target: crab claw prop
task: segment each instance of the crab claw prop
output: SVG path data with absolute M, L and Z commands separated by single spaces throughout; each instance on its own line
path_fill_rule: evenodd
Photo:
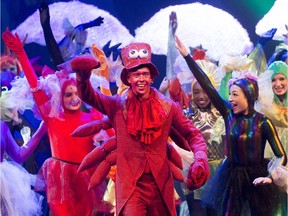
M 170 161 L 169 162 L 170 169 L 172 173 L 174 179 L 180 181 L 180 182 L 184 182 L 185 180 L 183 175 L 182 174 L 181 170 L 177 167 Z
M 71 134 L 72 137 L 84 137 L 96 134 L 102 130 L 107 130 L 112 128 L 112 124 L 108 117 L 107 116 L 105 117 L 100 118 L 102 119 L 92 121 L 82 125 L 76 128 Z
M 191 151 L 191 149 L 187 141 L 175 128 L 171 127 L 171 129 L 169 135 L 170 137 L 175 143 L 177 145 L 181 148 L 188 151 Z
M 99 165 L 96 169 L 92 176 L 91 176 L 89 185 L 88 190 L 90 190 L 95 187 L 101 184 L 105 179 L 109 173 L 111 166 L 115 165 L 116 163 L 117 154 L 115 150 L 114 152 L 111 152 Z
M 183 166 L 181 157 L 179 153 L 177 151 L 172 144 L 168 143 L 167 144 L 167 150 L 168 148 L 167 155 L 169 160 L 178 168 L 182 170 L 183 170 Z
M 75 129 L 71 134 L 72 137 L 83 137 L 95 134 L 99 132 L 102 129 L 101 122 L 100 120 L 96 120 L 82 125 Z
M 174 179 L 180 181 L 180 182 L 184 182 L 185 181 L 184 176 L 183 176 L 181 171 L 183 168 L 182 160 L 180 155 L 174 147 L 173 145 L 168 142 L 167 145 L 167 155 L 169 162 L 170 169 L 172 173 Z
M 97 147 L 84 157 L 79 167 L 78 172 L 88 169 L 96 165 L 105 159 L 105 158 L 110 152 L 114 151 L 117 147 L 116 140 L 115 136 L 107 140 L 100 146 Z

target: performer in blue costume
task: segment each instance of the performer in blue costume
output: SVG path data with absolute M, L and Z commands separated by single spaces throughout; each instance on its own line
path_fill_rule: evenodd
M 226 159 L 220 166 L 215 176 L 207 183 L 208 191 L 202 198 L 206 205 L 213 207 L 219 211 L 219 215 L 272 215 L 273 211 L 276 206 L 277 196 L 279 193 L 276 186 L 272 183 L 272 179 L 263 177 L 270 175 L 267 168 L 267 163 L 264 159 L 264 150 L 266 141 L 269 142 L 278 162 L 281 161 L 284 166 L 287 162 L 287 158 L 274 126 L 268 118 L 254 110 L 254 104 L 258 97 L 258 86 L 257 81 L 250 76 L 245 77 L 235 80 L 230 85 L 230 94 L 228 102 L 222 99 L 211 83 L 208 77 L 192 58 L 188 53 L 185 47 L 176 35 L 176 46 L 179 51 L 186 61 L 191 71 L 214 105 L 224 118 L 226 134 L 226 144 L 225 149 Z

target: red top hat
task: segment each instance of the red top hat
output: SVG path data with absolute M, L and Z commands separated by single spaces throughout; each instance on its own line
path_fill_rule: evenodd
M 159 75 L 159 73 L 156 67 L 151 61 L 151 48 L 149 44 L 145 43 L 133 43 L 129 45 L 128 45 L 121 50 L 121 55 L 124 67 L 124 68 L 121 73 L 121 79 L 124 84 L 128 86 L 130 86 L 130 85 L 127 80 L 127 76 L 129 72 L 133 69 L 141 67 L 148 67 L 150 70 L 152 80 L 153 78 L 154 80 L 155 76 Z

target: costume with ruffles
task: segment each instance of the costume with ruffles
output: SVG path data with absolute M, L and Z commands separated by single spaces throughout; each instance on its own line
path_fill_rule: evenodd
M 5 37 L 3 37 L 7 46 L 16 53 L 20 61 L 31 89 L 40 114 L 48 129 L 48 134 L 50 142 L 52 157 L 46 160 L 42 166 L 39 172 L 35 187 L 36 191 L 46 190 L 47 200 L 53 213 L 52 207 L 59 210 L 63 203 L 70 208 L 64 210 L 61 215 L 90 215 L 97 212 L 107 211 L 106 206 L 102 201 L 105 188 L 104 184 L 89 191 L 88 188 L 90 178 L 95 169 L 95 167 L 80 173 L 77 172 L 82 159 L 94 148 L 92 136 L 93 135 L 81 138 L 69 136 L 79 126 L 89 122 L 93 120 L 102 118 L 102 114 L 99 113 L 94 115 L 79 110 L 72 112 L 66 109 L 59 111 L 59 104 L 62 105 L 61 101 L 52 98 L 57 94 L 61 94 L 61 91 L 57 92 L 57 84 L 60 80 L 56 79 L 48 84 L 55 85 L 53 94 L 50 95 L 38 84 L 40 83 L 36 74 L 31 65 L 19 38 L 16 35 L 16 39 L 10 32 L 5 32 Z M 62 87 L 58 83 L 58 89 Z M 58 117 L 55 113 L 59 113 Z M 56 101 L 57 105 L 54 104 Z
M 149 98 L 143 101 L 139 101 L 134 94 L 131 89 L 122 97 L 118 95 L 110 96 L 106 96 L 97 91 L 94 91 L 88 79 L 81 80 L 77 79 L 78 83 L 78 87 L 81 91 L 81 96 L 83 100 L 104 114 L 106 114 L 113 123 L 116 132 L 117 152 L 116 192 L 116 214 L 120 215 L 131 195 L 135 192 L 141 191 L 142 187 L 148 187 L 141 184 L 150 181 L 149 186 L 149 193 L 152 188 L 160 193 L 160 200 L 165 203 L 168 211 L 162 213 L 165 215 L 176 215 L 173 178 L 169 165 L 167 155 L 167 142 L 171 125 L 176 128 L 182 136 L 186 138 L 194 154 L 201 153 L 207 154 L 205 143 L 200 132 L 182 113 L 181 107 L 174 102 L 165 97 L 151 86 Z

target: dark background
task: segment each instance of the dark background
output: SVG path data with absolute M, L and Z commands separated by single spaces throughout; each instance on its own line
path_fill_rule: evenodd
M 255 27 L 258 22 L 270 9 L 274 5 L 274 0 L 202 0 L 198 1 L 188 0 L 145 0 L 141 1 L 133 0 L 80 0 L 80 2 L 95 5 L 100 9 L 105 10 L 115 17 L 134 35 L 134 30 L 148 20 L 157 12 L 162 8 L 172 5 L 199 2 L 203 4 L 208 4 L 221 9 L 233 15 L 242 25 L 247 31 L 251 40 L 255 45 L 259 37 L 255 32 Z M 12 30 L 16 28 L 20 24 L 29 16 L 36 11 L 43 0 L 1 0 L 1 32 L 5 31 L 6 27 Z M 45 65 L 52 66 L 47 49 L 44 47 L 34 43 L 24 45 L 25 49 L 30 59 L 37 56 L 41 56 L 40 64 Z M 157 88 L 165 73 L 166 57 L 159 55 L 153 55 L 152 61 L 154 62 L 162 74 L 155 81 L 155 85 Z M 269 58 L 272 54 L 276 45 L 280 42 L 274 41 L 270 41 L 265 48 L 266 57 Z M 54 0 L 45 0 L 49 4 L 59 2 Z M 1 53 L 3 53 L 3 42 L 1 39 Z M 62 2 L 68 2 L 67 0 Z

